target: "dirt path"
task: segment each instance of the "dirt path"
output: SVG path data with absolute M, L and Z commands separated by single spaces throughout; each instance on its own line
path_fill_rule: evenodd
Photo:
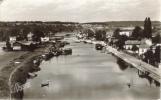
M 16 73 L 18 68 L 29 68 L 30 66 L 29 62 L 31 62 L 33 57 L 40 55 L 44 52 L 46 52 L 48 50 L 47 47 L 43 47 L 45 48 L 40 48 L 36 50 L 33 52 L 20 52 L 22 51 L 16 52 L 9 52 L 6 54 L 0 56 L 0 99 L 7 99 L 10 97 L 10 93 L 9 82 L 10 81 L 18 81 L 16 80 L 20 78 L 16 76 L 23 76 L 23 72 L 22 74 Z M 17 63 L 16 65 L 15 61 L 19 61 L 22 63 Z M 27 71 L 25 73 L 29 70 L 27 69 L 23 69 Z M 12 76 L 14 76 L 13 80 L 12 80 Z M 14 80 L 15 76 L 17 78 Z
M 18 58 L 23 55 L 27 53 L 28 52 L 24 52 L 20 51 L 21 52 L 2 52 L 5 54 L 0 55 L 0 70 L 12 61 L 17 58 Z

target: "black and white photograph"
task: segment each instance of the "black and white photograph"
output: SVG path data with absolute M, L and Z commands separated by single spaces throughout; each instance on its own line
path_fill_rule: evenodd
M 0 100 L 160 100 L 161 90 L 160 86 L 161 78 L 161 0 L 0 0 Z

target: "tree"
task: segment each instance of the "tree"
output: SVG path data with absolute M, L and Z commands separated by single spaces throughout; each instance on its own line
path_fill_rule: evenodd
M 33 38 L 33 40 L 36 41 L 40 41 L 40 38 L 45 36 L 43 30 L 43 28 L 36 26 L 33 30 L 33 35 L 34 33 Z
M 94 37 L 94 33 L 91 29 L 88 29 L 84 30 L 84 34 L 85 32 L 87 36 L 87 38 L 91 38 Z
M 160 34 L 157 34 L 153 39 L 153 43 L 160 43 Z
M 6 48 L 9 50 L 11 50 L 11 43 L 8 41 L 6 41 Z
M 145 19 L 144 24 L 144 37 L 148 38 L 152 38 L 152 27 L 150 17 L 149 17 Z
M 118 37 L 118 41 L 116 43 L 116 47 L 117 45 L 118 49 L 123 50 L 124 49 L 125 41 L 129 38 L 125 35 L 121 35 Z
M 15 27 L 14 27 L 10 29 L 10 36 L 17 36 L 19 33 L 19 29 Z
M 132 46 L 132 51 L 136 52 L 139 48 L 135 45 Z
M 155 55 L 154 53 L 155 58 L 155 61 L 158 63 L 160 63 L 161 58 L 160 57 L 160 53 L 161 47 L 159 46 L 157 46 L 155 50 Z
M 120 33 L 119 35 L 120 29 L 118 28 L 114 31 L 113 36 L 113 37 L 118 38 L 120 37 Z
M 147 30 L 148 34 L 147 38 L 152 38 L 152 27 L 150 18 L 149 16 L 147 23 Z
M 135 39 L 138 39 L 138 41 L 141 37 L 142 39 L 142 30 L 140 26 L 135 26 L 135 27 L 132 33 L 132 37 Z
M 96 40 L 105 40 L 106 38 L 106 31 L 104 30 L 96 30 L 95 35 Z
M 155 65 L 155 57 L 153 51 L 151 49 L 149 50 L 144 54 L 145 56 L 145 62 L 146 62 L 152 65 Z

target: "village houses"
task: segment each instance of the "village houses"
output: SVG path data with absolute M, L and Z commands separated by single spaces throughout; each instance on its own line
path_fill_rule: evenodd
M 127 35 L 125 36 L 130 37 L 132 35 L 132 31 L 126 30 L 122 30 L 118 33 L 121 35 Z
M 133 45 L 134 46 L 137 46 L 139 49 L 139 45 L 140 47 L 141 42 L 137 40 L 129 40 L 125 41 L 124 49 L 125 48 L 127 50 L 132 50 Z
M 30 31 L 27 35 L 27 39 L 28 41 L 32 41 L 33 39 L 33 35 L 35 35 L 31 32 Z

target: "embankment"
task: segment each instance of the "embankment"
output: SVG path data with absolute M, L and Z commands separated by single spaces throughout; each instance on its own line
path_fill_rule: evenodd
M 4 99 L 13 98 L 17 100 L 18 99 L 22 99 L 23 95 L 23 86 L 27 79 L 28 78 L 30 77 L 29 74 L 31 72 L 39 71 L 40 70 L 39 65 L 38 63 L 36 67 L 33 63 L 33 60 L 38 59 L 39 59 L 39 56 L 48 50 L 49 46 L 47 46 L 45 47 L 39 48 L 37 49 L 33 52 L 28 52 L 24 54 L 10 62 L 7 66 L 3 67 L 0 74 L 0 99 Z

